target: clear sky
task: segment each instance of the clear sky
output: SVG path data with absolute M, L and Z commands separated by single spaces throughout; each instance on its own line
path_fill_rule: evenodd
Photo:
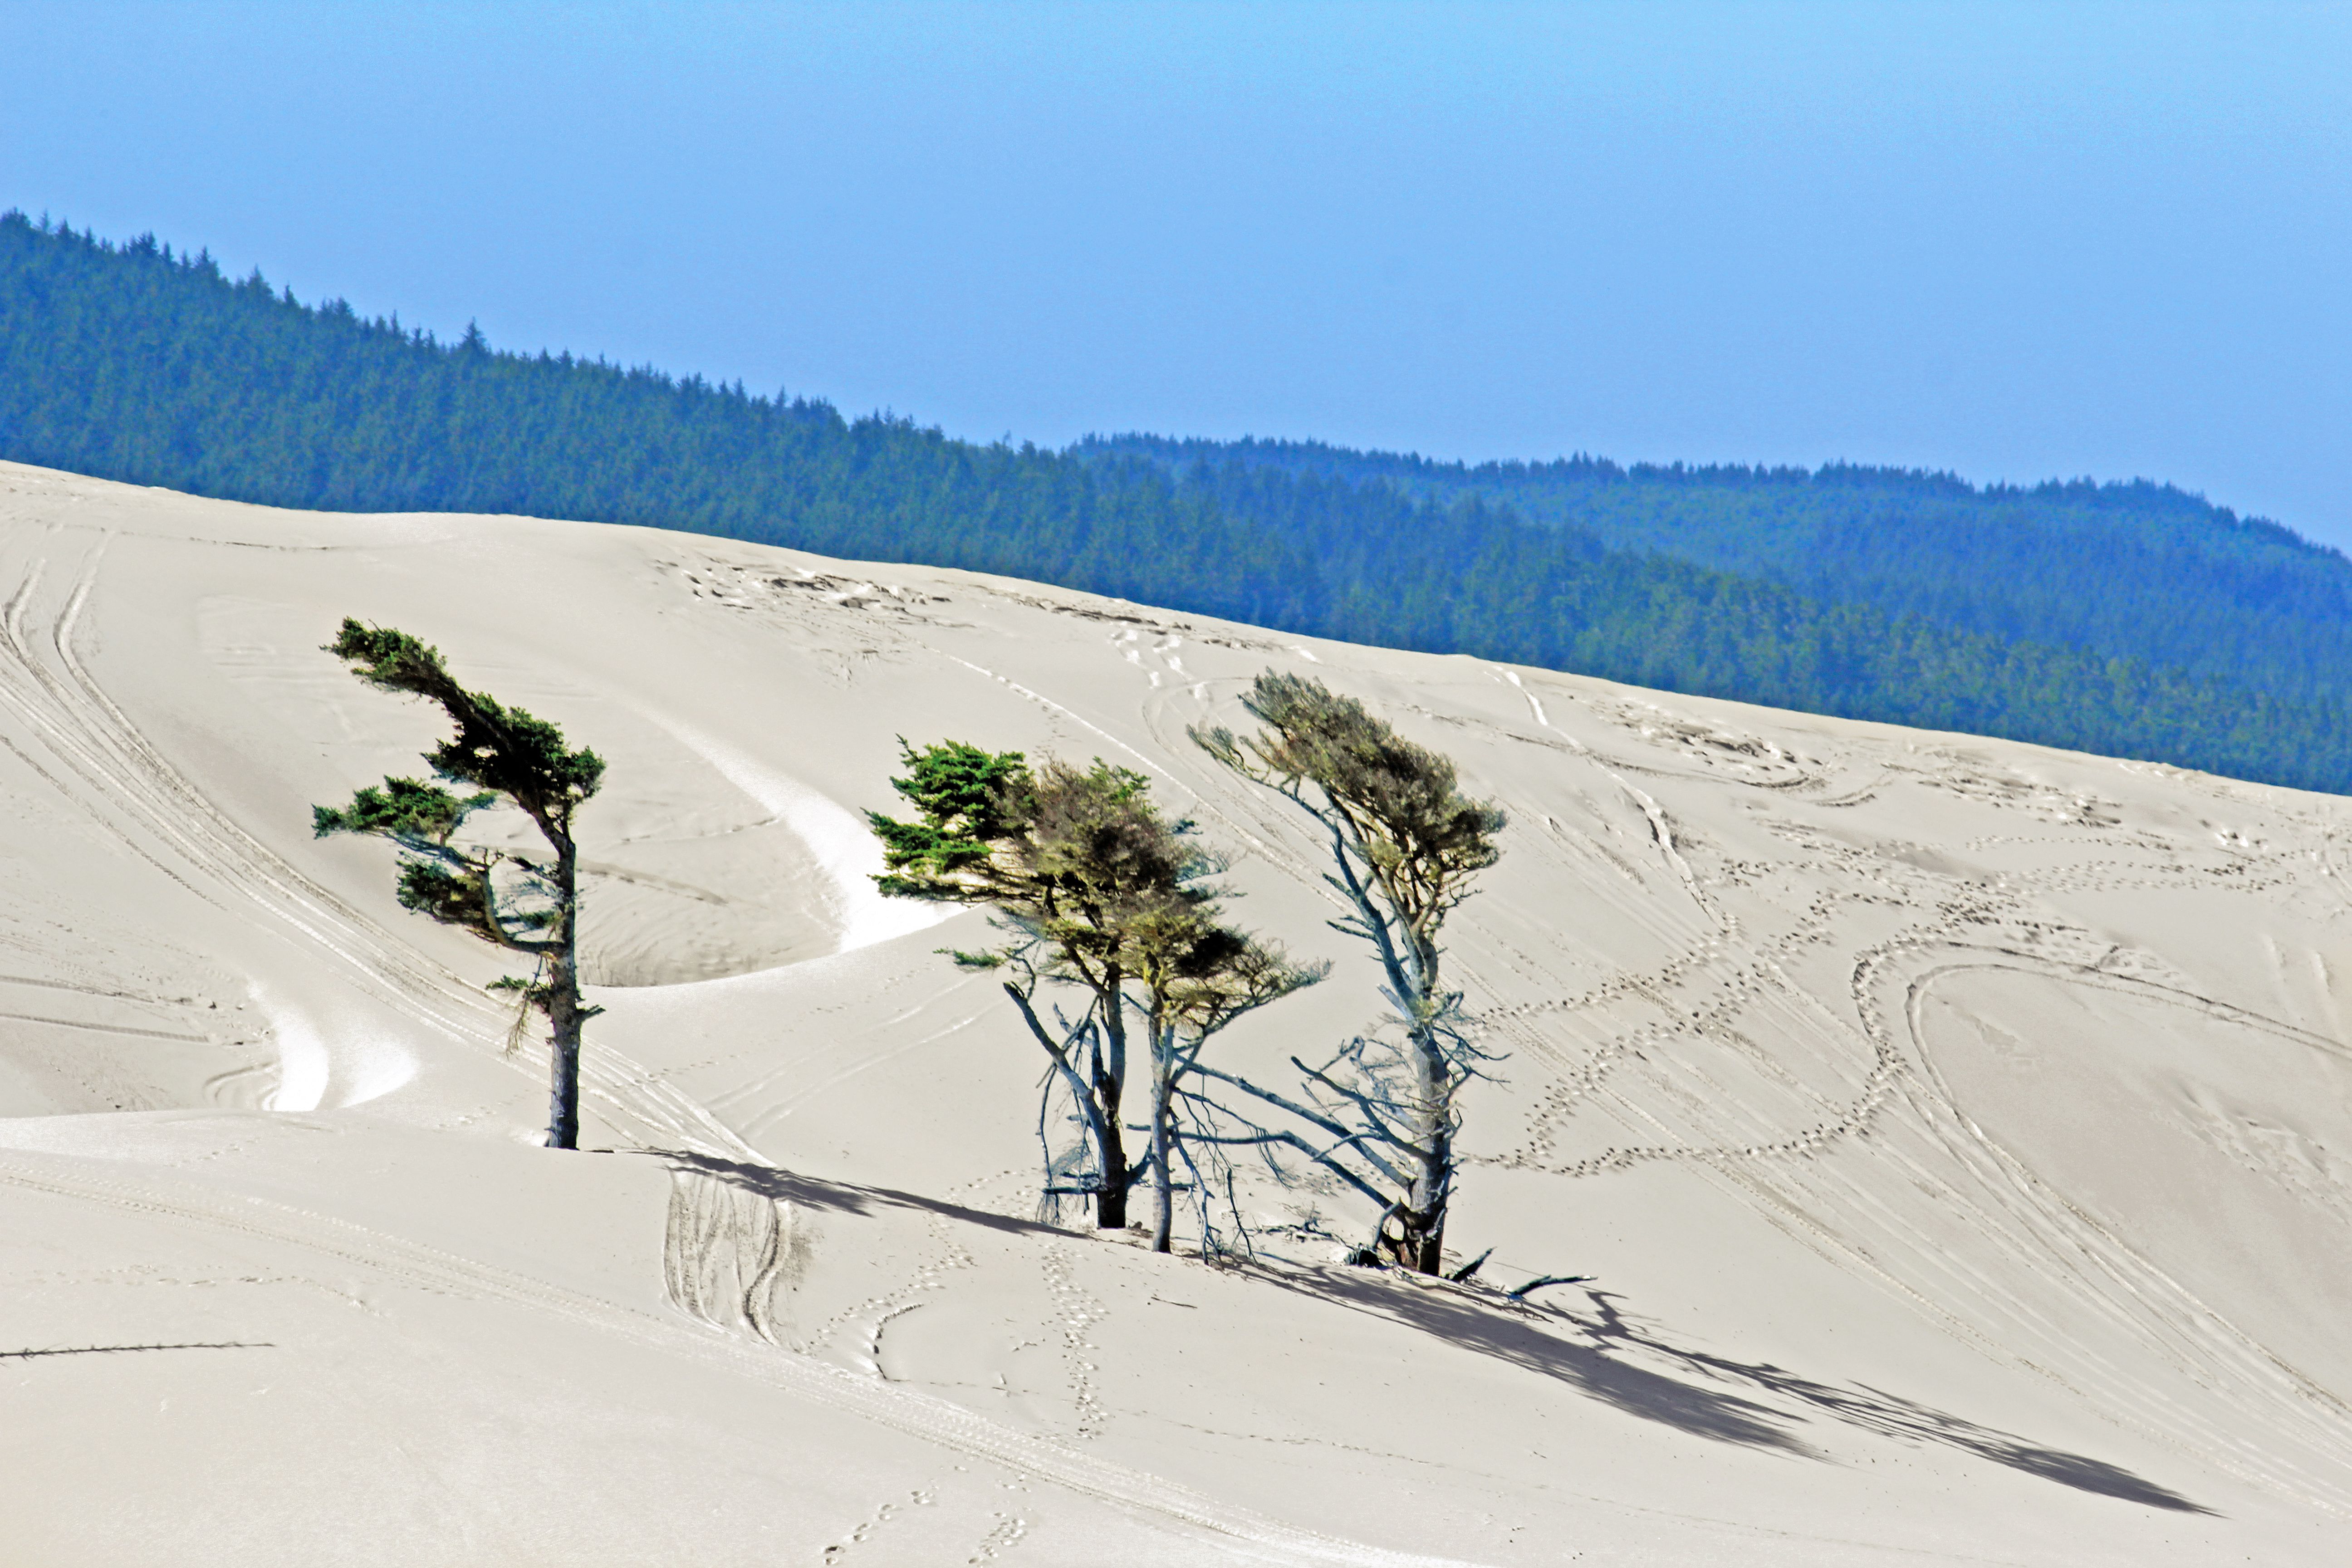
M 1091 430 L 1311 437 L 1443 456 L 1897 463 L 1990 479 L 2154 476 L 2352 546 L 2352 5 L 124 5 L 9 0 L 0 6 L 0 202 L 121 237 L 148 230 L 295 289 L 453 334 L 476 318 L 498 347 L 568 349 L 911 415 L 957 434 L 1061 444 Z

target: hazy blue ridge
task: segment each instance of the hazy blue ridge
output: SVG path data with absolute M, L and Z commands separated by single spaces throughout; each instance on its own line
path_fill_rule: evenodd
M 1227 464 L 1393 489 L 1446 502 L 1474 494 L 1540 521 L 1583 531 L 1615 549 L 1654 552 L 1780 584 L 1823 602 L 1864 604 L 1965 630 L 2139 660 L 2262 689 L 2285 701 L 2352 698 L 2352 563 L 2340 552 L 2163 484 L 2068 482 L 1978 488 L 1948 474 L 1835 464 L 1820 468 L 1621 465 L 1592 458 L 1473 466 L 1305 442 L 1184 440 L 1128 435 L 1080 443 L 1080 453 L 1147 457 L 1175 471 Z
M 448 345 L 332 301 L 315 307 L 145 238 L 119 246 L 11 215 L 0 218 L 0 457 L 196 494 L 325 510 L 503 512 L 680 529 L 874 561 L 923 563 L 1003 574 L 1311 635 L 1516 661 L 1793 709 L 2011 737 L 2314 788 L 2352 789 L 2352 693 L 2340 654 L 2347 588 L 2343 558 L 2158 486 L 1979 492 L 1945 477 L 1867 470 L 1624 469 L 1591 460 L 1471 469 L 1320 447 L 1118 440 L 1057 452 L 953 440 L 899 418 L 845 419 L 829 405 L 570 357 L 495 352 L 475 331 Z

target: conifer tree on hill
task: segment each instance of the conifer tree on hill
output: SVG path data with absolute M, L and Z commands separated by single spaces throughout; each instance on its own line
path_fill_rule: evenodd
M 1311 1142 L 1290 1129 L 1272 1129 L 1223 1103 L 1213 1108 L 1245 1123 L 1250 1132 L 1217 1141 L 1289 1148 L 1382 1208 L 1372 1251 L 1401 1267 L 1422 1273 L 1439 1273 L 1455 1173 L 1460 1092 L 1491 1058 L 1469 1038 L 1459 994 L 1443 981 L 1439 935 L 1447 914 L 1471 893 L 1470 881 L 1500 858 L 1495 839 L 1507 822 L 1499 808 L 1463 795 L 1452 760 L 1402 737 L 1356 699 L 1337 695 L 1318 681 L 1268 670 L 1256 678 L 1242 705 L 1266 728 L 1239 740 L 1226 728 L 1193 729 L 1194 742 L 1233 771 L 1285 796 L 1314 823 L 1332 856 L 1326 879 L 1349 911 L 1331 926 L 1371 946 L 1402 1038 L 1356 1037 L 1318 1068 L 1292 1058 L 1305 1082 L 1297 1097 L 1261 1088 L 1236 1075 L 1202 1065 L 1199 1072 L 1306 1122 L 1323 1137 Z
M 869 811 L 868 823 L 883 844 L 886 871 L 876 882 L 885 895 L 993 908 L 1012 938 L 997 950 L 948 954 L 969 966 L 1002 969 L 1001 984 L 1067 1089 L 1085 1127 L 1092 1171 L 1069 1171 L 1048 1151 L 1048 1196 L 1060 1178 L 1093 1194 L 1098 1228 L 1125 1228 L 1129 1189 L 1141 1170 L 1126 1156 L 1121 1112 L 1128 1078 L 1128 1018 L 1120 998 L 1128 978 L 1118 924 L 1140 890 L 1173 878 L 1164 850 L 1130 805 L 1139 780 L 1098 763 L 1090 773 L 1052 765 L 1042 782 L 1020 752 L 996 753 L 950 740 L 921 749 L 901 742 L 907 774 L 889 783 L 917 813 L 910 822 Z M 1074 986 L 1087 998 L 1077 1017 L 1041 1014 L 1044 990 L 1052 984 Z
M 1098 1228 L 1125 1228 L 1129 1190 L 1148 1173 L 1155 1179 L 1154 1247 L 1170 1250 L 1177 1163 L 1185 1161 L 1173 1096 L 1209 1038 L 1242 1015 L 1322 977 L 1320 968 L 1294 966 L 1278 949 L 1223 925 L 1211 878 L 1223 867 L 1148 801 L 1149 779 L 1097 760 L 1087 769 L 1052 760 L 1033 771 L 1020 752 L 992 753 L 960 742 L 903 750 L 908 774 L 890 783 L 918 813 L 911 822 L 869 812 L 887 868 L 877 883 L 887 895 L 990 907 L 1008 939 L 995 949 L 949 955 L 966 966 L 992 970 L 1051 1063 L 1045 1104 L 1059 1081 L 1086 1130 L 1085 1160 L 1075 1163 L 1046 1142 L 1047 1194 L 1076 1189 L 1094 1197 Z M 1129 1080 L 1132 1013 L 1150 1062 L 1150 1148 L 1140 1159 L 1128 1159 L 1122 1112 Z M 1076 1018 L 1040 1004 L 1047 985 L 1070 985 L 1086 998 Z M 1041 1104 L 1041 1137 L 1050 1121 Z
M 0 458 L 205 495 L 322 510 L 510 513 L 686 529 L 860 560 L 909 562 L 1001 574 L 1314 636 L 1540 666 L 1671 690 L 2157 761 L 2299 788 L 2352 791 L 2352 563 L 2278 529 L 2151 485 L 1973 489 L 1949 477 L 1859 469 L 1630 468 L 1592 461 L 1460 468 L 1327 447 L 1120 437 L 1060 451 L 965 443 L 892 416 L 845 419 L 828 405 L 560 355 L 512 353 L 359 317 L 344 301 L 306 307 L 257 276 L 233 281 L 208 258 L 142 238 L 124 244 L 0 211 Z
M 449 674 L 438 651 L 403 632 L 345 619 L 327 651 L 346 661 L 358 679 L 380 689 L 420 697 L 441 708 L 456 732 L 424 757 L 439 779 L 474 788 L 467 795 L 414 779 L 387 777 L 383 787 L 363 786 L 343 808 L 313 806 L 314 834 L 362 833 L 389 838 L 402 849 L 397 896 L 404 906 L 464 930 L 498 947 L 534 956 L 538 973 L 531 982 L 509 978 L 492 987 L 517 991 L 549 1018 L 552 1041 L 549 1146 L 577 1148 L 582 1026 L 600 1009 L 583 1006 L 577 978 L 578 859 L 572 824 L 577 808 L 597 792 L 606 764 L 592 750 L 568 750 L 559 727 L 462 686 Z M 468 815 L 503 801 L 530 816 L 550 849 L 546 858 L 457 846 L 450 840 Z M 501 888 L 496 874 L 503 864 L 519 873 Z

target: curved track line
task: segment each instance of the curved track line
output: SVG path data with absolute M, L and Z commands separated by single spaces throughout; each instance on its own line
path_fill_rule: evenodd
M 1903 1016 L 1921 1082 L 1935 1094 L 1937 1108 L 2009 1189 L 2053 1229 L 2051 1244 L 2094 1265 L 2111 1323 L 2230 1406 L 2341 1467 L 2352 1467 L 2352 1406 L 2265 1346 L 2045 1180 L 1964 1112 L 1926 1048 L 1922 1013 L 1931 987 L 1951 975 L 1986 970 L 2033 974 L 2153 1001 L 2341 1057 L 2345 1047 L 2308 1030 L 2223 1002 L 2153 982 L 1998 949 L 1979 949 L 1969 956 L 1937 963 L 1914 973 L 1905 987 Z M 2343 1517 L 2352 1517 L 2352 1491 L 2340 1483 L 2305 1479 L 2291 1487 L 2274 1474 L 2258 1474 L 2222 1459 L 2224 1467 Z M 2200 1422 L 2208 1428 L 2208 1442 L 2238 1447 Z M 2250 1397 L 2253 1390 L 2266 1387 L 2271 1397 Z M 2082 1281 L 2079 1268 L 2060 1277 Z M 2157 1429 L 2178 1433 L 2168 1420 Z M 2095 1294 L 2077 1284 L 2078 1297 Z
M 141 841 L 146 837 L 196 877 L 257 907 L 326 952 L 363 994 L 464 1044 L 503 1049 L 507 1013 L 455 972 L 439 965 L 285 859 L 227 816 L 163 756 L 89 672 L 74 645 L 79 624 L 94 592 L 107 540 L 89 552 L 66 602 L 40 639 L 64 674 L 50 669 L 25 628 L 43 573 L 37 561 L 0 614 L 0 707 L 13 711 L 96 800 L 111 803 L 141 833 L 131 834 L 118 816 L 79 798 L 46 769 L 41 773 L 111 836 L 200 899 L 225 907 Z M 757 1157 L 752 1150 L 700 1104 L 619 1052 L 593 1043 L 583 1058 L 583 1087 L 613 1110 L 667 1142 L 731 1157 Z

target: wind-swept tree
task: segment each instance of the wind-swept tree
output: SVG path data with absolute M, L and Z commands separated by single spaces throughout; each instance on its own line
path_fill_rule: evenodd
M 1402 738 L 1357 700 L 1335 694 L 1318 681 L 1269 670 L 1257 677 L 1241 702 L 1266 728 L 1240 740 L 1224 728 L 1192 730 L 1194 742 L 1234 772 L 1279 794 L 1309 817 L 1328 839 L 1334 867 L 1325 877 L 1350 911 L 1333 927 L 1370 945 L 1402 1037 L 1358 1037 L 1318 1068 L 1292 1057 L 1305 1081 L 1301 1096 L 1290 1097 L 1205 1065 L 1195 1070 L 1297 1117 L 1324 1136 L 1315 1141 L 1243 1118 L 1251 1131 L 1234 1141 L 1291 1147 L 1381 1207 L 1376 1253 L 1415 1272 L 1438 1273 L 1454 1174 L 1459 1093 L 1488 1058 L 1467 1037 L 1459 993 L 1444 986 L 1439 934 L 1446 916 L 1469 894 L 1471 879 L 1500 858 L 1495 839 L 1507 820 L 1494 805 L 1465 796 L 1450 759 Z
M 348 806 L 313 808 L 315 834 L 363 833 L 390 838 L 402 849 L 397 896 L 404 906 L 537 960 L 534 979 L 500 981 L 499 988 L 518 990 L 550 1020 L 552 1051 L 549 1145 L 567 1149 L 577 1147 L 579 1062 L 583 1023 L 600 1009 L 583 1006 L 577 970 L 577 848 L 572 827 L 575 812 L 600 786 L 605 764 L 592 750 L 568 750 L 559 727 L 457 684 L 436 650 L 403 632 L 346 619 L 327 651 L 346 661 L 359 679 L 380 689 L 420 697 L 440 707 L 456 729 L 452 736 L 424 756 L 436 776 L 473 790 L 463 795 L 435 784 L 400 777 L 358 790 Z M 529 816 L 549 847 L 545 858 L 452 844 L 452 837 L 468 815 L 503 800 Z
M 1050 762 L 1040 773 L 1018 752 L 994 753 L 952 740 L 919 750 L 901 742 L 907 774 L 890 783 L 918 815 L 907 823 L 870 811 L 868 822 L 883 844 L 886 871 L 876 882 L 885 895 L 992 907 L 1011 939 L 997 949 L 949 955 L 964 965 L 1003 969 L 1002 985 L 1076 1103 L 1094 1156 L 1094 1172 L 1064 1174 L 1092 1188 L 1099 1228 L 1125 1228 L 1127 1194 L 1137 1172 L 1126 1157 L 1120 1112 L 1127 1083 L 1126 951 L 1119 927 L 1139 903 L 1178 874 L 1139 798 L 1145 785 L 1141 776 L 1098 762 L 1088 771 Z M 1075 1019 L 1055 1011 L 1051 1026 L 1040 1010 L 1045 986 L 1075 985 L 1087 998 Z
M 1008 940 L 994 950 L 949 954 L 961 964 L 1001 970 L 1003 987 L 1051 1063 L 1045 1103 L 1058 1080 L 1086 1127 L 1093 1172 L 1074 1171 L 1047 1146 L 1049 1191 L 1058 1180 L 1080 1180 L 1094 1195 L 1098 1227 L 1124 1228 L 1129 1190 L 1145 1172 L 1157 1173 L 1156 1246 L 1168 1247 L 1180 1136 L 1171 1116 L 1172 1093 L 1209 1037 L 1242 1014 L 1319 976 L 1218 921 L 1217 890 L 1205 880 L 1223 867 L 1151 805 L 1144 775 L 1097 761 L 1086 769 L 1054 760 L 1033 771 L 1023 757 L 951 742 L 902 752 L 908 773 L 890 782 L 919 814 L 913 822 L 867 814 L 886 853 L 879 888 L 887 895 L 991 907 Z M 1121 1115 L 1129 1079 L 1130 1012 L 1141 1021 L 1152 1071 L 1150 1152 L 1136 1162 L 1127 1157 Z M 1071 985 L 1086 998 L 1076 1016 L 1041 1009 L 1043 986 Z

